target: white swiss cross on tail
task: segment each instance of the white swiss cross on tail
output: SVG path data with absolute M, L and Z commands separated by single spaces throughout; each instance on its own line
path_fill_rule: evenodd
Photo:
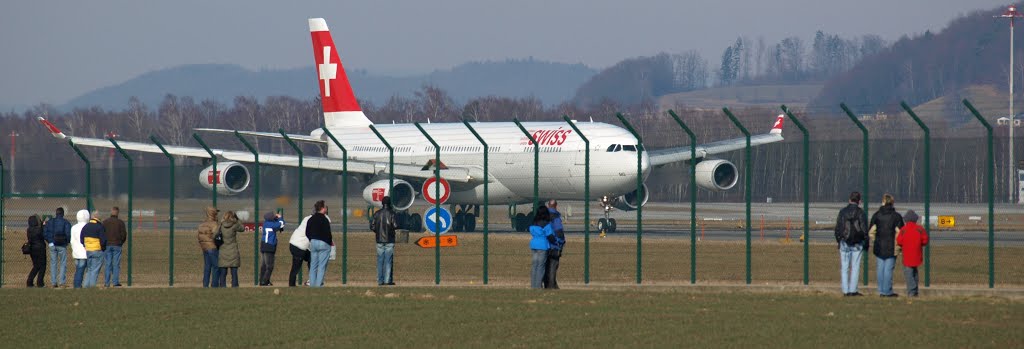
M 320 80 L 324 80 L 324 93 L 326 97 L 331 97 L 331 89 L 330 84 L 331 80 L 336 79 L 337 69 L 337 64 L 330 63 L 331 51 L 331 46 L 323 46 L 323 63 L 318 65 Z

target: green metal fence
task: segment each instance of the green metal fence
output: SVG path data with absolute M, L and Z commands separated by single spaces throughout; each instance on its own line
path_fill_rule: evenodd
M 878 184 L 878 177 L 920 179 L 924 184 L 905 190 L 911 197 L 920 192 L 923 202 L 903 202 L 905 208 L 923 205 L 925 230 L 937 240 L 925 249 L 923 269 L 924 287 L 980 284 L 984 280 L 989 287 L 1024 285 L 1024 269 L 1010 259 L 1024 250 L 1013 237 L 997 240 L 997 234 L 1014 234 L 1020 213 L 1010 206 L 994 209 L 994 147 L 992 126 L 966 99 L 962 103 L 985 128 L 986 156 L 982 165 L 960 165 L 965 171 L 984 168 L 986 213 L 973 213 L 944 201 L 937 210 L 931 200 L 943 190 L 942 159 L 932 159 L 932 148 L 949 150 L 981 138 L 932 138 L 937 126 L 929 127 L 917 112 L 904 103 L 903 108 L 921 131 L 921 138 L 894 139 L 882 137 L 845 104 L 839 107 L 856 127 L 841 119 L 830 125 L 860 137 L 848 139 L 811 139 L 808 124 L 820 121 L 781 106 L 781 110 L 799 129 L 803 139 L 751 148 L 751 130 L 727 108 L 721 109 L 745 140 L 743 153 L 720 155 L 743 163 L 743 208 L 697 192 L 697 161 L 654 169 L 645 189 L 643 178 L 643 152 L 637 151 L 635 178 L 637 201 L 647 194 L 660 198 L 631 212 L 611 212 L 609 217 L 622 219 L 635 214 L 635 226 L 622 225 L 627 234 L 610 233 L 606 239 L 592 240 L 590 234 L 596 223 L 592 216 L 591 167 L 592 155 L 609 145 L 584 133 L 585 128 L 565 115 L 561 118 L 582 143 L 577 164 L 583 165 L 583 201 L 564 200 L 562 209 L 570 242 L 562 260 L 561 283 L 574 284 L 742 282 L 790 283 L 808 285 L 835 285 L 835 247 L 831 231 L 835 214 L 845 201 L 845 197 L 821 198 L 820 191 L 829 190 L 826 173 L 851 174 L 860 184 L 844 184 L 838 191 L 861 191 L 865 213 L 872 214 L 869 184 L 888 192 L 902 184 Z M 483 284 L 524 285 L 528 279 L 526 246 L 529 236 L 506 228 L 502 215 L 490 216 L 492 148 L 473 123 L 463 119 L 465 130 L 479 141 L 482 151 L 463 154 L 446 151 L 440 134 L 418 123 L 414 124 L 434 149 L 433 178 L 441 179 L 442 156 L 451 164 L 464 158 L 483 159 L 482 178 L 473 179 L 484 189 L 483 213 L 465 216 L 483 219 L 482 232 L 457 233 L 464 245 L 443 251 L 439 246 L 423 250 L 406 243 L 397 247 L 396 259 L 407 265 L 396 279 L 405 284 L 452 284 L 480 280 Z M 127 163 L 127 182 L 117 188 L 127 194 L 129 239 L 127 265 L 129 286 L 156 285 L 163 272 L 155 271 L 166 266 L 168 286 L 195 286 L 198 254 L 194 249 L 178 249 L 175 237 L 194 237 L 194 207 L 204 206 L 192 187 L 176 187 L 176 161 L 154 135 L 149 141 L 165 152 L 167 181 L 153 181 L 163 167 L 138 168 L 139 160 L 113 140 L 109 140 Z M 0 158 L 0 170 L 0 286 L 9 285 L 28 264 L 15 251 L 20 245 L 20 225 L 11 219 L 29 212 L 52 210 L 53 200 L 84 200 L 91 211 L 94 198 L 105 204 L 118 200 L 94 195 L 89 153 L 68 142 L 86 168 L 83 194 L 11 193 L 6 185 L 9 175 Z M 344 156 L 341 168 L 328 170 L 342 176 L 312 177 L 315 184 L 341 185 L 340 195 L 333 190 L 318 191 L 316 196 L 341 200 L 341 284 L 371 285 L 372 234 L 361 225 L 350 230 L 348 217 L 366 213 L 348 208 L 348 150 L 326 127 L 321 129 Z M 708 136 L 706 122 L 668 110 L 666 115 L 646 118 L 615 116 L 636 140 L 637 150 L 649 150 L 648 142 L 663 137 L 659 126 L 669 127 L 675 138 L 694 144 Z M 556 181 L 558 174 L 540 175 L 541 140 L 517 118 L 514 122 L 530 144 L 522 152 L 533 152 L 531 209 L 554 194 L 540 192 L 541 182 Z M 763 197 L 764 184 L 752 184 L 769 171 L 785 170 L 800 175 L 783 202 L 754 203 L 754 196 Z M 260 225 L 261 188 L 259 147 L 235 132 L 236 140 L 253 155 L 253 224 Z M 278 130 L 299 158 L 298 190 L 282 189 L 279 197 L 298 197 L 296 223 L 302 218 L 307 173 L 303 173 L 303 150 L 282 130 Z M 887 154 L 898 148 L 923 161 L 913 176 L 903 175 L 904 167 L 892 163 Z M 388 149 L 389 182 L 394 183 L 395 143 L 373 126 L 371 130 Z M 166 202 L 167 220 L 153 218 L 150 229 L 137 213 Z M 965 221 L 956 229 L 937 227 L 933 211 Z M 842 152 L 842 167 L 816 168 L 816 160 Z M 259 242 L 254 236 L 251 252 L 254 284 L 258 282 Z M 217 167 L 217 155 L 198 134 L 192 135 Z M 221 206 L 244 205 L 245 198 L 221 197 Z M 869 254 L 864 254 L 863 284 L 869 284 Z M 791 246 L 788 237 L 790 230 L 799 232 L 803 243 Z M 175 196 L 186 200 L 185 213 L 175 211 Z M 669 193 L 665 188 L 679 188 L 678 200 L 665 200 Z M 180 284 L 175 282 L 176 270 L 190 273 Z M 978 239 L 980 230 L 988 230 L 984 247 Z M 154 193 L 149 187 L 166 185 L 170 189 Z M 689 158 L 701 156 L 696 147 L 690 147 Z M 149 193 L 140 207 L 139 190 Z M 217 192 L 213 189 L 210 200 L 217 206 Z M 134 183 L 137 174 L 142 179 L 140 189 Z M 740 241 L 744 247 L 742 263 L 739 254 Z M 274 278 L 280 280 L 286 273 L 278 272 Z M 954 241 L 960 237 L 977 243 Z M 176 221 L 186 223 L 176 230 Z

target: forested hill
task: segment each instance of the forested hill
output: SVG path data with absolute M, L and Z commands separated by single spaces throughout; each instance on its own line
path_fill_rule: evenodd
M 358 70 L 348 70 L 349 77 L 359 99 L 383 105 L 392 96 L 410 97 L 424 85 L 434 85 L 448 92 L 454 100 L 463 101 L 482 96 L 534 97 L 546 104 L 556 104 L 572 98 L 576 88 L 597 72 L 583 64 L 569 64 L 540 61 L 532 59 L 466 63 L 453 68 L 416 76 L 394 77 L 372 74 Z M 311 67 L 293 69 L 252 71 L 235 65 L 210 64 L 180 66 L 147 73 L 119 84 L 98 89 L 75 98 L 59 108 L 66 110 L 74 108 L 99 106 L 108 109 L 121 109 L 126 107 L 130 97 L 135 96 L 146 105 L 158 105 L 167 94 L 192 97 L 196 100 L 210 99 L 229 105 L 236 96 L 251 96 L 260 99 L 270 96 L 289 96 L 304 99 L 317 96 L 316 71 Z
M 944 96 L 949 96 L 951 100 L 960 100 L 959 95 L 967 86 L 983 84 L 996 85 L 1003 91 L 1007 89 L 1009 44 L 1009 24 L 1007 20 L 992 17 L 1003 12 L 1004 8 L 992 8 L 973 12 L 955 19 L 945 28 L 937 33 L 926 32 L 912 37 L 903 37 L 881 52 L 861 61 L 848 71 L 828 81 L 820 94 L 810 105 L 811 110 L 833 108 L 841 102 L 858 106 L 861 112 L 890 111 L 898 109 L 898 101 L 905 100 L 913 106 Z M 1024 80 L 1020 74 L 1024 73 L 1024 33 L 1017 33 L 1014 44 L 1017 57 L 1017 89 Z

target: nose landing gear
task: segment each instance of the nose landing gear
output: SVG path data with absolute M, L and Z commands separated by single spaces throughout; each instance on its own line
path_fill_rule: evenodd
M 600 202 L 603 208 L 603 213 L 604 217 L 599 219 L 597 225 L 597 229 L 601 238 L 606 237 L 607 233 L 614 233 L 617 227 L 617 223 L 615 219 L 610 217 L 610 212 L 613 208 L 612 203 L 613 199 L 607 196 L 602 196 L 599 202 Z

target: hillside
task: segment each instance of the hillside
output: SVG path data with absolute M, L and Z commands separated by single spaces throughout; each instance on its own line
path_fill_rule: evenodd
M 381 76 L 357 70 L 348 70 L 349 77 L 359 99 L 383 105 L 393 95 L 410 97 L 425 84 L 433 84 L 445 90 L 454 99 L 461 102 L 475 97 L 494 95 L 508 97 L 536 97 L 546 104 L 556 104 L 571 98 L 578 86 L 595 74 L 594 70 L 581 64 L 564 64 L 527 59 L 498 62 L 477 62 L 460 65 L 448 70 L 439 70 L 428 74 L 404 77 Z M 310 67 L 292 69 L 252 71 L 235 65 L 213 64 L 185 65 L 147 73 L 116 85 L 100 88 L 77 97 L 63 105 L 61 109 L 98 106 L 108 109 L 123 109 L 131 96 L 136 96 L 145 104 L 155 106 L 168 94 L 192 97 L 197 100 L 210 99 L 229 105 L 236 96 L 251 96 L 262 99 L 268 96 L 290 96 L 303 99 L 317 96 L 316 72 Z
M 698 108 L 719 108 L 727 106 L 733 108 L 763 106 L 761 107 L 777 108 L 781 104 L 799 108 L 807 104 L 821 89 L 822 85 L 816 84 L 806 84 L 802 85 L 775 85 L 718 87 L 694 91 L 670 94 L 658 98 L 658 105 L 663 108 L 671 108 L 679 106 Z
M 937 33 L 928 32 L 912 37 L 904 37 L 879 53 L 863 60 L 847 72 L 827 81 L 820 94 L 810 104 L 810 109 L 820 109 L 837 105 L 841 102 L 858 106 L 865 112 L 892 112 L 899 109 L 898 103 L 903 99 L 912 105 L 924 103 L 946 96 L 954 100 L 960 100 L 957 95 L 975 85 L 995 85 L 999 91 L 1005 91 L 1006 87 L 1009 35 L 1006 22 L 991 18 L 1003 12 L 1003 8 L 990 8 L 967 14 L 951 21 L 947 27 Z M 1024 37 L 1017 35 L 1015 44 L 1018 57 L 1024 57 Z

